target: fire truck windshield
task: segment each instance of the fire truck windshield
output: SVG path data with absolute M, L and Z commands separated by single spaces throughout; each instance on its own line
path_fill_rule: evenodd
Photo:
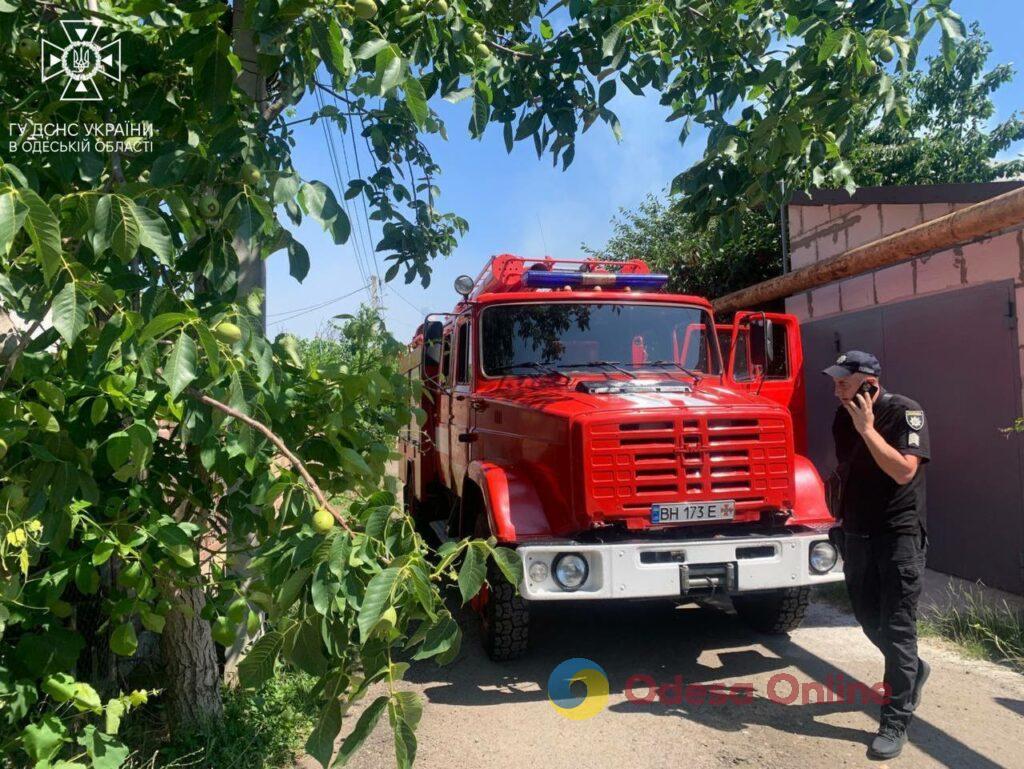
M 698 374 L 719 374 L 721 366 L 713 319 L 705 309 L 685 305 L 628 303 L 558 302 L 496 305 L 483 309 L 481 325 L 482 366 L 484 375 L 542 376 L 557 371 L 625 371 L 632 374 L 649 370 L 663 375 L 674 370 Z

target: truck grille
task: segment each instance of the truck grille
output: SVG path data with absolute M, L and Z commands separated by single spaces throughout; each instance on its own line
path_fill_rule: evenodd
M 764 507 L 779 506 L 782 499 L 791 499 L 792 460 L 787 449 L 787 422 L 781 417 L 681 417 L 675 418 L 605 422 L 589 425 L 587 445 L 588 489 L 590 498 L 605 516 L 647 514 L 652 503 L 696 500 L 734 499 L 737 503 L 737 519 L 751 519 Z

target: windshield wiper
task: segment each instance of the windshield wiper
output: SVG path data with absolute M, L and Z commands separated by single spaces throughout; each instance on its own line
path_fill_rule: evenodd
M 551 366 L 534 361 L 524 361 L 522 362 L 512 363 L 490 369 L 492 373 L 504 372 L 513 369 L 522 368 L 533 369 L 551 375 L 557 375 L 571 382 L 571 377 Z
M 624 368 L 619 364 L 609 361 L 597 360 L 599 361 L 591 361 L 583 363 L 563 363 L 557 364 L 557 368 L 583 368 L 604 367 L 611 368 L 630 377 L 631 379 L 635 379 L 636 375 Z
M 671 366 L 676 368 L 695 380 L 694 385 L 696 386 L 702 379 L 701 375 L 673 361 L 659 360 L 651 361 L 638 365 L 651 366 L 667 367 Z

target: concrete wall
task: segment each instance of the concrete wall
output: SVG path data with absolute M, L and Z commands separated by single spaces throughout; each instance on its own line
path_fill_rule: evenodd
M 1015 282 L 1017 306 L 1024 308 L 1024 227 L 977 243 L 914 259 L 908 262 L 811 290 L 785 300 L 787 310 L 804 321 L 889 303 L 909 298 L 1008 278 Z M 872 203 L 828 205 L 791 204 L 789 208 L 792 269 L 796 269 L 961 208 L 970 203 Z M 1024 341 L 1024 313 L 1017 312 L 1018 338 Z M 1023 345 L 1018 354 L 1024 373 L 1024 349 Z

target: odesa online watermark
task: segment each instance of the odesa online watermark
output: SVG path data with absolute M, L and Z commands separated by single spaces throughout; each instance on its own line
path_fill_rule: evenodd
M 122 77 L 121 40 L 106 34 L 102 24 L 95 20 L 82 20 L 60 20 L 63 37 L 57 41 L 42 39 L 39 51 L 39 75 L 42 83 L 62 81 L 64 85 L 60 98 L 63 102 L 101 102 L 103 98 L 99 85 L 101 81 L 120 82 Z M 96 154 L 147 152 L 153 149 L 154 128 L 152 122 L 87 120 L 77 122 L 52 122 L 16 121 L 7 123 L 7 149 L 9 153 L 33 154 L 92 153 Z M 90 109 L 96 117 L 95 108 L 85 105 L 87 117 Z
M 669 681 L 658 681 L 653 675 L 638 673 L 626 678 L 623 691 L 627 704 L 640 707 L 653 705 L 702 707 L 707 706 L 739 706 L 752 704 L 758 696 L 757 685 L 751 682 L 722 683 L 686 683 L 681 675 L 676 675 Z M 584 720 L 603 712 L 609 701 L 609 678 L 601 665 L 587 658 L 572 658 L 561 663 L 552 670 L 548 680 L 548 698 L 558 714 L 573 720 Z M 890 693 L 887 685 L 880 682 L 870 686 L 848 678 L 841 673 L 830 674 L 822 681 L 801 681 L 793 674 L 782 672 L 769 677 L 764 688 L 764 698 L 774 703 L 783 705 L 802 704 L 849 703 L 880 705 L 887 702 Z

